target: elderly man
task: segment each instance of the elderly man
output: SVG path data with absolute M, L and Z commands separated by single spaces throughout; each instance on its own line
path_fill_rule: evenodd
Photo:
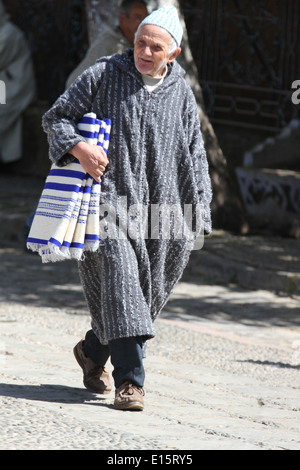
M 106 208 L 114 207 L 118 218 L 118 237 L 110 236 L 115 231 L 111 219 L 103 209 L 102 220 L 107 229 L 97 253 L 87 253 L 79 265 L 80 276 L 92 319 L 92 329 L 74 349 L 75 356 L 84 371 L 84 383 L 89 390 L 106 393 L 111 389 L 108 375 L 104 367 L 110 355 L 115 385 L 115 408 L 129 410 L 142 410 L 144 406 L 144 388 L 145 373 L 143 363 L 145 342 L 155 336 L 154 322 L 167 301 L 172 289 L 181 277 L 190 255 L 191 245 L 187 237 L 135 236 L 129 237 L 119 206 L 120 200 L 126 198 L 128 207 L 151 207 L 163 204 L 181 207 L 202 205 L 204 230 L 208 234 L 211 230 L 210 204 L 211 200 L 211 185 L 195 99 L 191 90 L 184 79 L 184 71 L 176 62 L 183 33 L 176 7 L 157 9 L 142 22 L 137 32 L 134 49 L 98 60 L 97 64 L 86 70 L 44 116 L 43 123 L 49 139 L 51 160 L 62 166 L 76 157 L 87 172 L 97 181 L 102 180 L 101 204 Z M 111 138 L 108 159 L 101 148 L 90 145 L 79 135 L 76 125 L 85 112 L 94 112 L 101 118 L 110 118 L 112 122 Z M 126 222 L 140 216 L 131 211 Z
M 148 14 L 147 6 L 144 0 L 123 0 L 119 10 L 119 24 L 117 27 L 113 28 L 106 26 L 96 38 L 89 48 L 85 57 L 70 75 L 67 80 L 66 86 L 69 87 L 73 82 L 85 69 L 94 64 L 99 57 L 108 56 L 117 53 L 121 53 L 125 50 L 132 47 L 136 30 L 142 21 Z

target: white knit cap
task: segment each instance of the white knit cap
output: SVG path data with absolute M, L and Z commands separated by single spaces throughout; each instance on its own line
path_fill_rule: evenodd
M 183 29 L 181 25 L 176 7 L 172 6 L 170 7 L 163 7 L 159 9 L 154 11 L 141 22 L 140 26 L 147 25 L 149 24 L 161 27 L 167 31 L 172 35 L 176 42 L 179 47 L 182 40 L 183 33 Z

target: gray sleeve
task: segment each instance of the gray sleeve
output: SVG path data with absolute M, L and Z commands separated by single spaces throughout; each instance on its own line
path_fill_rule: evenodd
M 45 113 L 42 119 L 42 126 L 47 135 L 49 146 L 49 156 L 50 160 L 60 166 L 64 166 L 75 158 L 67 152 L 84 139 L 79 133 L 77 128 L 77 124 L 84 114 L 91 112 L 92 104 L 98 89 L 101 75 L 98 70 L 100 66 L 95 66 L 86 70 L 72 85 L 65 93 L 60 96 L 49 111 Z

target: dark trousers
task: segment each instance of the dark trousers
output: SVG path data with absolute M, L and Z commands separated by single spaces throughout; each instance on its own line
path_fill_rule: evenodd
M 127 380 L 140 387 L 144 387 L 145 373 L 143 363 L 143 343 L 141 337 L 122 338 L 110 341 L 108 345 L 102 345 L 92 330 L 89 330 L 86 335 L 83 347 L 83 350 L 86 356 L 93 360 L 97 365 L 103 367 L 109 358 L 110 357 L 114 369 L 113 372 L 113 376 L 116 388 L 120 387 Z

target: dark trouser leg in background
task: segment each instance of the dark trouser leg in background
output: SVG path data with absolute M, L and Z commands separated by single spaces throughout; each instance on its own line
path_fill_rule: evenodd
M 99 366 L 104 367 L 110 355 L 110 350 L 108 345 L 103 345 L 100 343 L 93 330 L 89 330 L 86 334 L 85 339 L 83 345 L 83 350 L 86 356 L 90 358 L 93 362 Z
M 73 352 L 76 359 L 83 371 L 83 382 L 85 386 L 89 391 L 102 394 L 108 393 L 112 390 L 109 374 L 104 367 L 110 355 L 109 347 L 101 345 L 91 329 L 86 335 L 86 338 L 82 340 L 73 348 Z

